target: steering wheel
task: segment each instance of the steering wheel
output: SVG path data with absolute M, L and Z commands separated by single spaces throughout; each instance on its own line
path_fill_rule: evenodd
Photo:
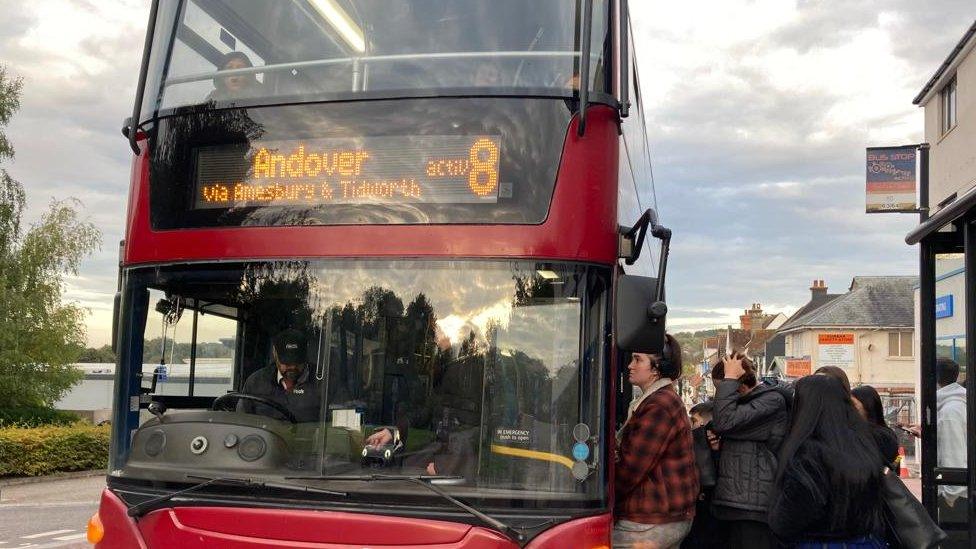
M 232 392 L 223 395 L 215 399 L 211 407 L 211 411 L 234 411 L 228 407 L 228 403 L 239 400 L 250 400 L 265 405 L 274 409 L 281 414 L 289 421 L 293 424 L 297 424 L 298 422 L 294 414 L 285 406 L 277 402 L 267 398 L 244 393 Z

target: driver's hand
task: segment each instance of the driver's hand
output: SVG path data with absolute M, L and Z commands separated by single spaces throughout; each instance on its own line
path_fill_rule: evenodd
M 366 446 L 377 447 L 390 443 L 393 439 L 393 435 L 389 430 L 384 428 L 366 438 L 365 442 Z
M 435 463 L 431 462 L 427 465 L 426 470 L 427 474 L 432 476 L 436 476 L 438 474 L 436 470 Z

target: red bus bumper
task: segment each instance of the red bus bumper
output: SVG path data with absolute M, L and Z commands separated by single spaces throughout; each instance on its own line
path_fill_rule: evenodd
M 228 548 L 281 547 L 328 549 L 365 549 L 376 547 L 466 549 L 518 549 L 517 544 L 489 529 L 451 522 L 338 512 L 211 507 L 182 507 L 161 509 L 147 514 L 137 522 L 127 515 L 124 503 L 108 489 L 102 493 L 99 515 L 104 526 L 104 535 L 96 549 L 121 549 L 167 547 L 184 549 L 221 547 Z M 609 514 L 566 522 L 545 532 L 526 545 L 527 549 L 610 549 L 611 518 Z

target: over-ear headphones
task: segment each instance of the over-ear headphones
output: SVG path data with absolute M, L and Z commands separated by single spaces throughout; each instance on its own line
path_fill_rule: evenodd
M 672 349 L 666 337 L 660 358 L 658 361 L 658 370 L 662 372 L 671 370 L 673 359 Z

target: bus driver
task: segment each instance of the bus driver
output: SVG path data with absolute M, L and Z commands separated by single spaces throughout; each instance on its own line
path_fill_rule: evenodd
M 319 420 L 321 403 L 319 386 L 307 364 L 307 347 L 305 335 L 300 330 L 290 329 L 279 333 L 273 340 L 273 364 L 256 371 L 249 376 L 242 389 L 243 393 L 265 398 L 281 404 L 294 414 L 298 422 L 315 422 Z M 238 411 L 248 413 L 280 418 L 281 414 L 273 408 L 253 401 L 241 399 L 238 404 Z

